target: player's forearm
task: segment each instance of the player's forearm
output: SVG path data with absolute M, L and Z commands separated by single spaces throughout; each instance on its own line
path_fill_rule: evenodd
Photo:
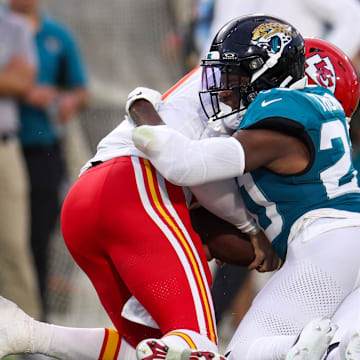
M 232 224 L 244 233 L 254 233 L 258 231 L 258 227 L 247 211 L 237 185 L 235 179 L 227 179 L 227 180 L 210 183 L 192 187 L 190 189 L 200 204 L 213 214 Z
M 129 112 L 136 125 L 140 126 L 141 125 L 163 125 L 165 124 L 151 103 L 143 99 L 141 99 L 134 102 L 130 108 Z
M 192 141 L 176 131 L 166 126 L 142 126 L 135 129 L 133 133 L 133 140 L 137 148 L 148 156 L 150 160 L 160 173 L 171 182 L 180 186 L 193 186 L 215 181 L 231 178 L 234 178 L 243 174 L 245 165 L 244 151 L 240 143 L 235 138 L 212 138 L 199 141 Z
M 125 112 L 128 119 L 131 124 L 136 126 L 147 125 L 163 125 L 164 123 L 161 118 L 158 114 L 157 111 L 162 100 L 162 96 L 158 91 L 151 89 L 143 87 L 138 87 L 129 93 L 127 101 L 125 105 Z

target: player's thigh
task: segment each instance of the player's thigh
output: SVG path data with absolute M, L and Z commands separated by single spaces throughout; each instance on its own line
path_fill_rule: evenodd
M 192 228 L 183 190 L 167 183 L 146 160 L 135 158 L 121 158 L 95 167 L 84 174 L 72 188 L 65 202 L 62 214 L 62 224 L 64 237 L 70 251 L 86 258 L 92 255 L 100 263 L 104 258 L 109 259 L 114 266 L 113 270 L 124 282 L 129 290 L 146 308 L 160 327 L 163 333 L 180 328 L 186 328 L 206 333 L 214 333 L 214 317 L 210 289 L 210 279 L 208 266 L 198 236 Z
M 108 253 L 118 273 L 125 282 L 131 293 L 143 304 L 160 327 L 161 331 L 165 333 L 174 329 L 186 328 L 205 333 L 214 331 L 214 316 L 210 288 L 210 279 L 208 265 L 204 255 L 199 237 L 192 228 L 183 190 L 179 187 L 172 185 L 165 181 L 147 161 L 135 159 L 133 163 L 139 200 L 126 212 L 121 213 L 121 226 L 119 226 L 119 217 L 113 209 L 107 218 L 109 222 L 107 228 L 111 229 L 112 237 L 108 243 Z
M 122 316 L 122 311 L 125 304 L 131 296 L 131 294 L 122 279 L 120 278 L 110 260 L 102 259 L 99 263 L 99 258 L 95 258 L 87 257 L 73 253 L 73 257 L 78 264 L 87 275 L 91 281 L 99 297 L 100 301 L 115 327 L 118 331 L 129 343 L 135 347 L 141 340 L 151 337 L 159 337 L 161 334 L 159 330 L 151 328 L 129 321 Z
M 264 336 L 289 335 L 298 335 L 305 324 L 315 317 L 327 315 L 331 317 L 342 301 L 352 290 L 356 284 L 359 268 L 359 261 L 358 256 L 360 249 L 360 228 L 346 228 L 327 232 L 313 238 L 298 236 L 289 246 L 286 260 L 282 268 L 272 276 L 268 282 L 255 298 L 252 305 L 234 335 L 227 349 L 237 352 L 238 356 L 246 353 L 246 349 L 258 338 Z

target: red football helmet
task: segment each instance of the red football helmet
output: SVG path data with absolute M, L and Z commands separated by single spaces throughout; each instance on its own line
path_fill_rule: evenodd
M 351 117 L 358 106 L 360 93 L 359 77 L 352 63 L 342 50 L 327 41 L 315 38 L 305 38 L 305 49 L 306 53 L 305 68 L 305 73 L 309 80 L 309 84 L 317 84 L 326 87 L 331 90 L 337 99 L 342 105 L 347 117 Z

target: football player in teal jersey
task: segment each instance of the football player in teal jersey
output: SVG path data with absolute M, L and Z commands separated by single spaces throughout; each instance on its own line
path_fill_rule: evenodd
M 228 346 L 227 355 L 229 359 L 282 359 L 294 343 L 294 338 L 306 324 L 313 320 L 309 327 L 315 331 L 312 344 L 300 340 L 287 359 L 320 359 L 336 330 L 327 317 L 331 317 L 345 298 L 359 286 L 360 191 L 351 159 L 351 145 L 346 118 L 344 108 L 329 89 L 318 86 L 307 86 L 305 74 L 305 46 L 303 38 L 291 25 L 279 19 L 266 16 L 249 16 L 236 19 L 225 25 L 217 34 L 207 57 L 202 61 L 203 73 L 203 89 L 200 94 L 204 110 L 213 121 L 232 117 L 239 122 L 238 131 L 230 138 L 214 138 L 197 141 L 190 140 L 165 126 L 142 126 L 134 130 L 133 137 L 138 148 L 147 154 L 154 165 L 165 178 L 178 185 L 189 186 L 236 177 L 247 207 L 271 241 L 274 248 L 286 262 L 259 293 Z

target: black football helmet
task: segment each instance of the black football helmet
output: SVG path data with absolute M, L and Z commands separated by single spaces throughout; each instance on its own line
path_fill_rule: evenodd
M 221 28 L 213 40 L 210 50 L 205 59 L 201 60 L 202 72 L 202 89 L 199 94 L 202 106 L 208 118 L 212 120 L 216 120 L 230 116 L 233 120 L 231 126 L 238 126 L 239 121 L 249 105 L 260 91 L 276 87 L 287 87 L 304 77 L 305 59 L 305 43 L 302 36 L 292 25 L 285 21 L 274 17 L 263 15 L 250 15 L 233 19 Z

